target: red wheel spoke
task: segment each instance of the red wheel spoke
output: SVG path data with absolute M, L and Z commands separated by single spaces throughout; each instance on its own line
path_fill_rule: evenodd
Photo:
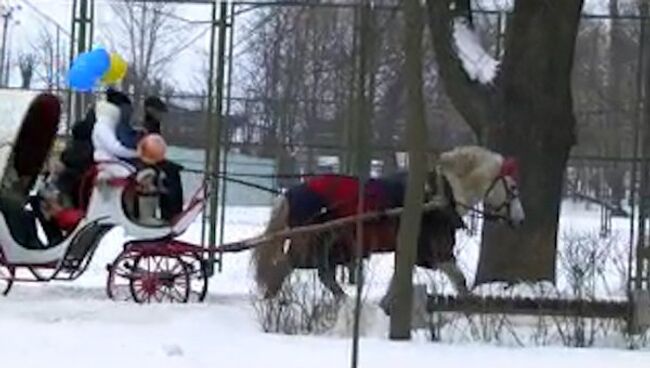
M 110 296 L 115 299 L 124 294 L 130 292 L 131 299 L 139 303 L 165 302 L 182 303 L 187 302 L 191 295 L 198 295 L 197 299 L 201 301 L 205 284 L 199 285 L 198 292 L 194 293 L 192 281 L 195 269 L 201 271 L 200 267 L 193 267 L 194 260 L 186 260 L 178 256 L 158 254 L 150 254 L 144 255 L 132 250 L 125 252 L 118 257 L 109 271 L 109 279 L 107 290 Z

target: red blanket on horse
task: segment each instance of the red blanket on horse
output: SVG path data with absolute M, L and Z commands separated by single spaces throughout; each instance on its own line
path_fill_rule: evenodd
M 360 187 L 358 178 L 349 176 L 329 174 L 310 178 L 306 182 L 307 187 L 322 198 L 326 203 L 329 210 L 337 217 L 343 217 L 355 215 L 358 211 L 359 201 L 359 191 Z M 367 212 L 385 209 L 393 205 L 390 200 L 387 188 L 375 179 L 370 179 L 364 186 L 364 204 L 363 212 Z
M 316 223 L 357 214 L 359 202 L 359 179 L 351 176 L 326 174 L 308 178 L 303 184 L 291 188 L 286 194 L 290 204 L 290 227 Z M 418 263 L 423 266 L 433 263 L 433 260 L 447 260 L 453 257 L 454 234 L 456 227 L 451 225 L 445 214 L 437 210 L 423 216 L 418 249 Z M 396 176 L 392 178 L 370 179 L 364 185 L 364 194 L 363 213 L 403 206 L 406 176 Z M 363 230 L 363 239 L 364 257 L 376 252 L 393 252 L 396 247 L 396 239 L 399 217 L 386 218 L 365 222 Z M 355 226 L 335 230 L 337 237 L 334 253 L 338 264 L 350 260 L 353 254 L 352 250 L 355 243 Z M 432 251 L 431 242 L 437 242 L 436 251 Z

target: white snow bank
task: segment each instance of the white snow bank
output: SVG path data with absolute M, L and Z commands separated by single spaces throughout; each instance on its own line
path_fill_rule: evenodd
M 6 337 L 0 346 L 3 364 L 10 367 L 35 368 L 64 366 L 68 368 L 122 368 L 146 366 L 160 368 L 241 367 L 328 368 L 349 366 L 351 343 L 349 339 L 329 337 L 295 336 L 284 336 L 260 333 L 254 320 L 254 314 L 244 299 L 220 296 L 208 304 L 198 305 L 138 305 L 117 303 L 94 299 L 85 299 L 80 295 L 55 295 L 43 288 L 23 288 L 16 296 L 0 302 L 0 324 Z M 638 368 L 650 366 L 650 357 L 647 353 L 605 349 L 529 348 L 512 348 L 483 346 L 475 344 L 457 345 L 434 344 L 422 341 L 410 342 L 393 342 L 382 337 L 361 339 L 360 367 L 499 367 L 555 368 L 586 366 L 592 368 L 628 366 Z

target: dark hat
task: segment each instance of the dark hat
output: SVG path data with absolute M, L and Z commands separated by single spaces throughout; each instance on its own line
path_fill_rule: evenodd
M 166 112 L 167 112 L 167 105 L 159 98 L 155 96 L 150 96 L 146 98 L 144 103 L 146 108 L 151 108 L 159 111 Z
M 106 91 L 107 101 L 118 106 L 123 105 L 131 105 L 131 101 L 129 97 L 124 93 L 119 91 L 112 88 L 108 88 Z

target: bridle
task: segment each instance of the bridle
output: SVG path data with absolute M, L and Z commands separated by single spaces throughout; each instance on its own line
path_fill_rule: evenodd
M 510 209 L 514 201 L 520 197 L 516 186 L 513 187 L 509 186 L 508 178 L 517 178 L 519 170 L 517 160 L 511 157 L 505 157 L 501 165 L 500 172 L 492 181 L 484 193 L 482 199 L 483 209 L 479 209 L 457 201 L 451 193 L 451 206 L 454 208 L 461 207 L 471 213 L 477 214 L 486 220 L 506 222 L 513 227 L 513 220 L 510 216 L 510 211 L 502 211 L 505 209 Z M 425 189 L 425 198 L 429 199 L 432 195 L 439 194 L 445 195 L 443 181 L 444 176 L 438 167 L 435 177 L 429 176 L 426 181 L 427 185 Z M 505 200 L 501 203 L 497 205 L 490 205 L 487 199 L 498 184 L 502 185 L 505 192 Z M 504 212 L 507 214 L 500 214 Z
M 485 209 L 483 216 L 488 220 L 512 222 L 509 216 L 500 214 L 504 208 L 509 209 L 512 203 L 512 202 L 518 198 L 518 191 L 509 186 L 505 175 L 498 175 L 492 182 L 486 191 L 483 198 L 483 205 Z M 502 184 L 506 195 L 505 200 L 497 206 L 493 206 L 488 203 L 487 199 L 498 183 Z
M 482 200 L 484 208 L 483 210 L 476 208 L 460 202 L 456 202 L 458 206 L 462 207 L 468 211 L 479 215 L 486 220 L 495 221 L 503 221 L 511 224 L 510 216 L 499 213 L 505 208 L 510 208 L 512 202 L 518 198 L 518 191 L 509 187 L 506 179 L 507 175 L 499 175 L 493 180 L 488 188 L 485 192 Z M 487 199 L 496 186 L 498 184 L 502 184 L 506 194 L 505 200 L 497 206 L 488 205 Z

